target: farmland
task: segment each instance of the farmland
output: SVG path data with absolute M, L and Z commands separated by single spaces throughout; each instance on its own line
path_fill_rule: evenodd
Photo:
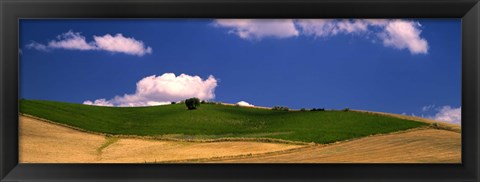
M 23 163 L 206 163 L 382 163 L 461 163 L 461 131 L 459 126 L 439 123 L 428 119 L 385 113 L 352 110 L 348 111 L 280 111 L 263 108 L 244 107 L 222 104 L 202 104 L 198 110 L 187 110 L 184 104 L 176 104 L 147 107 L 106 107 L 48 101 L 28 100 L 20 100 L 19 134 L 19 160 Z
M 461 163 L 461 134 L 457 132 L 423 127 L 410 130 L 372 136 L 324 145 L 320 144 L 301 145 L 247 141 L 195 142 L 157 140 L 135 138 L 123 138 L 89 133 L 80 131 L 67 127 L 26 116 L 19 116 L 19 162 L 24 163 L 162 163 L 166 162 L 171 163 L 282 163 L 387 163 Z
M 263 139 L 267 141 L 285 141 L 324 144 L 361 137 L 410 129 L 428 125 L 426 123 L 394 117 L 357 112 L 333 111 L 279 111 L 246 107 L 230 106 L 219 104 L 202 104 L 198 110 L 187 110 L 184 104 L 180 104 L 146 107 L 106 107 L 48 101 L 26 100 L 20 100 L 20 112 L 26 114 L 45 119 L 89 132 L 117 135 L 138 136 L 190 140 L 210 140 L 230 138 L 246 138 Z

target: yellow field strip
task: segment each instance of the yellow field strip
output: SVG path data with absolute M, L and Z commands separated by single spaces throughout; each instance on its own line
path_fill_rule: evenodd
M 218 160 L 203 161 L 201 162 L 226 163 L 461 163 L 461 137 L 460 133 L 451 131 L 427 128 L 412 130 L 405 132 L 401 132 L 389 134 L 366 137 L 350 141 L 337 143 L 324 146 L 318 146 L 303 148 L 289 152 L 280 152 L 276 154 L 258 155 L 253 157 L 245 158 L 244 157 Z

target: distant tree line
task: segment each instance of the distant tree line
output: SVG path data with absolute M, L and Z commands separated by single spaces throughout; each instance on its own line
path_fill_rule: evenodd
M 185 104 L 189 111 L 190 110 L 194 110 L 198 108 L 201 104 L 221 104 L 221 102 L 213 102 L 204 100 L 200 100 L 199 98 L 198 98 L 195 97 L 180 101 L 179 103 L 185 103 Z M 271 108 L 271 110 L 284 111 L 289 111 L 290 109 L 288 107 L 284 106 L 275 106 Z M 324 108 L 311 108 L 310 111 L 326 111 L 326 109 Z M 341 110 L 345 112 L 350 111 L 350 110 L 348 107 Z M 307 109 L 305 108 L 301 108 L 300 111 L 307 111 Z M 175 102 L 171 102 L 171 104 L 178 104 Z M 331 111 L 336 111 L 332 109 Z M 239 104 L 235 105 L 238 106 L 238 105 Z
M 325 111 L 325 109 L 323 108 L 313 108 L 309 111 Z
M 287 111 L 289 111 L 289 108 L 285 106 L 274 106 L 273 108 L 272 106 L 272 110 Z

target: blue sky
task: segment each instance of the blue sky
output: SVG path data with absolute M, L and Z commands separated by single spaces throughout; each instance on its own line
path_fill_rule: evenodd
M 457 123 L 459 123 L 461 90 L 461 19 L 354 20 L 237 20 L 183 19 L 117 20 L 37 20 L 20 20 L 20 98 L 115 106 L 134 106 L 155 105 L 195 96 L 200 98 L 231 103 L 243 101 L 253 105 L 269 107 L 279 105 L 297 109 L 317 107 L 338 109 L 349 108 L 422 116 Z

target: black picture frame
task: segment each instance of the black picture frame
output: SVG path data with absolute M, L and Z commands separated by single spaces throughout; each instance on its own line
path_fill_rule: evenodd
M 480 175 L 479 139 L 480 99 L 480 4 L 478 0 L 296 0 L 152 0 L 117 0 L 113 1 L 105 0 L 0 0 L 0 48 L 0 71 L 0 181 L 163 181 L 445 181 L 468 182 L 479 181 Z M 18 28 L 19 18 L 462 18 L 462 164 L 18 164 Z

